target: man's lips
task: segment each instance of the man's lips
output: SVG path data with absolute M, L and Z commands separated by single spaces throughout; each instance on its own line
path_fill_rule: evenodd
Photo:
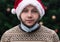
M 35 20 L 25 20 L 28 22 L 33 22 Z
M 25 20 L 28 21 L 35 21 L 33 20 Z

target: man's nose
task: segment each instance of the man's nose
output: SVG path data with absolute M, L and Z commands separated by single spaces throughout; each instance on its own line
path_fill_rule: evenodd
M 28 13 L 28 17 L 32 17 L 32 12 L 30 10 Z

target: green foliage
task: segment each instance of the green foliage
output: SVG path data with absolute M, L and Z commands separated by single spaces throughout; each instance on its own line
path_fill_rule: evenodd
M 7 12 L 7 8 L 10 8 L 10 10 L 13 6 L 13 1 L 9 0 L 0 0 L 0 38 L 4 32 L 9 29 L 18 24 L 19 24 L 19 22 L 16 16 L 17 15 L 12 15 L 10 11 L 12 10 L 8 11 Z

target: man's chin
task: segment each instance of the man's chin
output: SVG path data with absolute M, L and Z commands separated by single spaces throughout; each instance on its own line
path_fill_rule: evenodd
M 26 26 L 30 28 L 34 26 L 34 23 L 33 25 L 27 24 L 23 24 Z
M 22 22 L 25 26 L 29 28 L 33 27 L 36 23 L 37 22 L 33 23 L 27 23 L 22 21 Z

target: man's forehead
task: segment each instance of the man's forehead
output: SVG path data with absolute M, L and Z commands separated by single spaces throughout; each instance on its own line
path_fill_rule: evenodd
M 31 7 L 32 9 L 36 9 L 36 10 L 38 9 L 34 6 L 30 4 L 28 5 L 23 9 L 27 9 Z

